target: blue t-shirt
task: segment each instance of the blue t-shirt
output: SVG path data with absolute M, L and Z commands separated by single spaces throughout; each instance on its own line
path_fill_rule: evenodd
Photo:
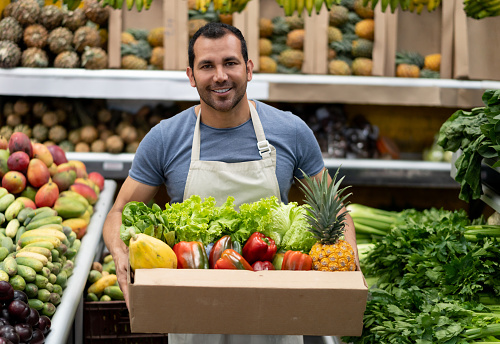
M 165 184 L 167 191 L 172 203 L 183 201 L 185 185 L 190 165 L 193 135 L 197 117 L 196 117 L 194 106 L 168 119 L 163 120 L 151 129 L 141 142 L 136 152 L 129 175 L 133 179 L 146 185 L 155 186 Z M 255 101 L 257 111 L 263 127 L 266 138 L 276 149 L 277 156 L 276 173 L 282 201 L 288 204 L 288 194 L 294 177 L 303 178 L 301 170 L 310 175 L 316 175 L 325 167 L 319 145 L 312 131 L 303 120 L 289 112 L 282 111 L 261 102 Z M 220 129 L 200 124 L 201 145 L 200 150 L 200 160 L 232 163 L 257 160 L 261 159 L 257 146 L 257 140 L 251 118 L 237 127 Z

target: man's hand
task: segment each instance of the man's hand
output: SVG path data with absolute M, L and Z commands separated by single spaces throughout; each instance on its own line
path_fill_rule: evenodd
M 128 269 L 129 267 L 128 248 L 124 249 L 126 250 L 121 250 L 113 255 L 114 260 L 116 268 L 116 273 L 119 285 L 123 293 L 127 307 L 129 309 L 129 298 L 127 278 L 127 274 L 129 273 Z

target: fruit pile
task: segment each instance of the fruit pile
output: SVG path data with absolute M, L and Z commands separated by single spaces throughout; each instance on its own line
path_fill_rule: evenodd
M 304 38 L 305 34 L 304 27 L 304 19 L 297 15 L 286 17 L 278 16 L 271 19 L 267 18 L 260 18 L 259 23 L 259 41 L 260 67 L 259 71 L 263 73 L 284 73 L 289 74 L 300 73 L 304 59 Z
M 121 290 L 117 282 L 116 270 L 113 257 L 109 254 L 104 257 L 102 262 L 94 262 L 88 276 L 87 283 L 87 289 L 86 301 L 111 301 L 115 300 L 120 301 L 124 300 L 123 292 Z
M 0 22 L 0 68 L 13 68 L 18 66 L 36 68 L 54 67 L 59 68 L 73 68 L 102 69 L 108 67 L 108 58 L 105 48 L 107 41 L 107 31 L 106 26 L 109 14 L 108 9 L 102 7 L 97 0 L 85 0 L 82 8 L 78 8 L 72 11 L 53 5 L 41 6 L 37 0 L 19 0 L 8 4 L 3 11 L 3 18 Z
M 329 13 L 328 42 L 329 46 L 328 55 L 328 73 L 334 75 L 355 75 L 368 76 L 372 75 L 372 56 L 374 37 L 374 12 L 369 6 L 363 6 L 363 0 L 342 0 L 340 5 L 333 5 Z
M 121 68 L 124 69 L 141 69 L 139 70 L 151 69 L 163 70 L 164 51 L 163 42 L 165 27 L 159 27 L 151 30 L 141 29 L 129 29 L 121 33 Z
M 171 111 L 167 108 L 160 106 L 154 109 L 146 106 L 138 110 L 136 114 L 114 110 L 109 110 L 105 101 L 97 100 L 87 101 L 64 99 L 41 99 L 21 97 L 5 98 L 0 117 L 0 121 L 5 124 L 0 127 L 0 135 L 8 140 L 14 132 L 23 132 L 34 142 L 49 145 L 57 145 L 67 152 L 84 152 L 135 153 L 140 141 L 148 131 Z
M 104 186 L 104 178 L 97 172 L 88 173 L 84 164 L 80 161 L 74 160 L 68 161 L 64 151 L 56 145 L 47 146 L 40 143 L 33 143 L 23 132 L 15 132 L 8 141 L 0 138 L 0 176 L 1 180 L 0 197 L 0 281 L 8 282 L 15 290 L 22 291 L 27 295 L 27 304 L 49 318 L 55 313 L 68 279 L 72 274 L 75 260 L 99 195 Z
M 415 51 L 401 51 L 396 53 L 396 77 L 419 78 L 440 78 L 440 72 L 441 54 L 438 53 L 434 54 L 429 54 L 425 56 Z
M 41 344 L 45 342 L 45 338 L 50 331 L 51 325 L 50 319 L 45 315 L 40 315 L 37 310 L 29 305 L 27 294 L 13 288 L 8 282 L 0 281 L 0 300 L 2 317 L 0 317 L 0 344 L 17 344 L 22 343 L 37 344 Z

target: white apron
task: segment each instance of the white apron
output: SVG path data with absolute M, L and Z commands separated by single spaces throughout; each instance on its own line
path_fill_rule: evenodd
M 276 152 L 274 147 L 266 140 L 260 120 L 254 106 L 249 102 L 251 117 L 258 142 L 257 145 L 263 160 L 234 163 L 227 163 L 216 161 L 200 161 L 200 112 L 198 116 L 194 133 L 190 168 L 187 179 L 184 195 L 184 200 L 193 195 L 199 195 L 203 198 L 211 196 L 215 198 L 218 205 L 223 204 L 229 195 L 234 196 L 236 208 L 243 203 L 251 203 L 265 197 L 275 196 L 281 200 L 276 173 Z M 303 336 L 236 335 L 212 334 L 172 334 L 168 335 L 168 344 L 303 344 Z

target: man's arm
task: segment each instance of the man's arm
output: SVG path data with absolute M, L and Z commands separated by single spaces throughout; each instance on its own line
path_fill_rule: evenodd
M 137 201 L 147 203 L 153 198 L 160 187 L 149 186 L 136 181 L 128 177 L 123 184 L 113 205 L 107 216 L 103 226 L 103 236 L 106 246 L 112 255 L 114 259 L 116 267 L 116 273 L 120 287 L 124 294 L 126 303 L 128 308 L 128 293 L 127 282 L 128 260 L 128 248 L 120 238 L 120 228 L 123 208 L 129 201 Z
M 348 213 L 345 220 L 345 231 L 344 233 L 345 239 L 352 247 L 354 251 L 355 255 L 357 270 L 360 270 L 359 258 L 357 246 L 355 229 L 353 221 L 350 215 Z M 321 180 L 322 176 L 326 169 L 323 170 L 323 171 L 312 177 L 312 178 L 316 180 Z M 330 174 L 328 177 L 328 185 L 330 185 L 332 181 Z M 346 211 L 346 207 L 342 207 L 342 211 Z

